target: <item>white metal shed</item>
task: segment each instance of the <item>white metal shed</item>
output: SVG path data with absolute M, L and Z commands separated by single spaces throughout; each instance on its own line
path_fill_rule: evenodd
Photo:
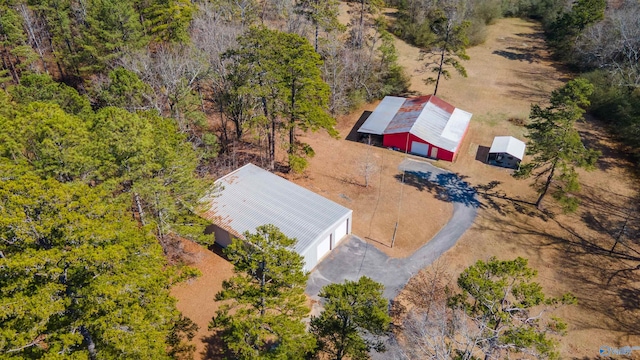
M 276 225 L 286 236 L 298 239 L 294 250 L 305 258 L 305 270 L 309 271 L 341 241 L 347 234 L 351 233 L 352 219 L 352 210 L 332 201 L 252 164 L 248 164 L 217 180 L 218 190 L 204 198 L 210 208 L 202 215 L 214 223 L 213 230 L 217 243 L 224 247 L 230 244 L 232 237 L 241 238 L 245 231 L 254 232 L 258 226 L 269 224 Z
M 518 168 L 521 160 L 524 158 L 526 144 L 522 141 L 511 136 L 496 136 L 494 139 L 488 155 L 488 163 L 498 166 L 510 168 Z

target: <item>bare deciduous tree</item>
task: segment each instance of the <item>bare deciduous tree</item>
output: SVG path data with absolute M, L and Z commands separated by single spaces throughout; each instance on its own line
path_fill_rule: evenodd
M 587 65 L 609 70 L 618 82 L 618 86 L 633 88 L 640 87 L 640 4 L 636 1 L 625 1 L 621 7 L 609 9 L 605 14 L 605 19 L 585 29 L 577 41 L 576 49 L 581 58 Z
M 359 173 L 363 176 L 364 180 L 364 186 L 369 187 L 371 176 L 375 174 L 379 169 L 375 156 L 372 152 L 372 147 L 368 146 L 359 163 L 358 168 Z

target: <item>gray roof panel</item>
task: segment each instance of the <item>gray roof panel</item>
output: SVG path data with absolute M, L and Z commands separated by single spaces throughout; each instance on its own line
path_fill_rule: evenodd
M 358 130 L 359 133 L 382 135 L 385 130 L 397 112 L 404 103 L 406 99 L 401 97 L 385 96 L 385 97 L 376 108 L 374 111 L 361 126 Z
M 304 252 L 324 232 L 349 214 L 351 210 L 278 176 L 251 164 L 247 164 L 241 168 L 219 179 L 215 182 L 221 189 L 203 199 L 208 204 L 209 210 L 202 215 L 217 225 L 231 232 L 237 236 L 247 231 L 253 233 L 258 226 L 269 224 L 276 225 L 287 237 L 295 237 L 298 241 L 294 249 L 299 253 Z

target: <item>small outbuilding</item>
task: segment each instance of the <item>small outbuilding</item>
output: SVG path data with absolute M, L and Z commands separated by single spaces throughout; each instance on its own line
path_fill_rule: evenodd
M 472 114 L 457 108 L 433 95 L 410 98 L 385 97 L 374 111 L 358 130 L 359 133 L 377 136 L 382 136 L 382 142 L 383 146 L 430 158 L 452 161 L 456 158 L 463 139 L 467 132 Z
M 243 238 L 242 234 L 247 231 L 253 233 L 259 225 L 272 224 L 278 227 L 286 236 L 298 239 L 294 250 L 305 258 L 305 270 L 310 271 L 347 235 L 351 233 L 352 219 L 352 210 L 252 164 L 248 164 L 216 180 L 217 190 L 203 199 L 208 205 L 208 210 L 202 216 L 214 223 L 207 231 L 214 234 L 216 243 L 224 247 L 230 244 L 232 238 Z
M 494 139 L 488 155 L 487 162 L 492 165 L 508 168 L 518 169 L 525 153 L 525 148 L 526 146 L 524 142 L 511 136 L 496 136 Z

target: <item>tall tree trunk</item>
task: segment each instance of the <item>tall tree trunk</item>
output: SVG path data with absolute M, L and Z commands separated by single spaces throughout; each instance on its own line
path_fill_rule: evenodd
M 261 297 L 261 302 L 260 315 L 264 317 L 266 310 L 266 300 L 265 295 L 266 277 L 265 273 L 266 263 L 264 259 L 260 262 L 261 277 L 260 281 Z
M 141 226 L 145 226 L 144 214 L 141 202 L 141 200 L 138 193 L 134 193 L 134 200 L 139 214 L 140 222 L 143 225 Z
M 295 79 L 293 79 L 291 87 L 291 106 L 290 111 L 291 111 L 289 127 L 289 145 L 288 154 L 293 156 L 295 148 L 295 109 L 296 103 L 295 105 L 296 88 Z
M 91 360 L 95 360 L 97 357 L 96 346 L 91 336 L 91 335 L 84 325 L 80 326 L 79 330 L 85 341 L 87 345 L 87 350 L 89 354 Z
M 443 68 L 444 61 L 445 49 L 443 48 L 441 53 L 441 57 L 439 66 L 438 73 L 435 85 L 434 94 L 432 95 L 436 96 Z
M 445 41 L 442 47 L 439 66 L 438 71 L 438 73 L 435 86 L 434 93 L 433 95 L 436 97 L 440 79 L 443 71 L 444 61 L 445 54 L 451 30 L 450 28 L 451 26 L 451 20 L 448 20 L 447 28 L 446 32 Z
M 357 36 L 357 48 L 361 48 L 363 44 L 364 32 L 364 20 L 365 4 L 365 0 L 361 0 L 361 12 L 360 17 L 359 30 Z
M 558 160 L 554 160 L 552 164 L 551 169 L 541 193 L 535 204 L 538 209 L 541 210 L 541 204 L 543 199 L 547 193 L 551 183 L 552 182 L 555 170 Z
M 16 69 L 12 60 L 11 59 L 11 54 L 9 50 L 6 46 L 7 45 L 3 45 L 3 52 L 2 50 L 3 56 L 2 55 L 3 66 L 8 70 L 9 70 L 11 75 L 13 79 L 16 84 L 19 84 L 19 77 Z M 7 36 L 5 34 L 5 41 L 7 40 Z
M 271 142 L 270 145 L 269 154 L 270 170 L 274 170 L 275 168 L 275 152 L 276 124 L 276 120 L 275 118 L 271 120 L 270 138 Z
M 41 42 L 36 34 L 36 28 L 37 24 L 30 14 L 28 9 L 25 4 L 19 4 L 18 9 L 24 21 L 24 24 L 31 42 L 32 42 L 40 58 L 45 73 L 49 74 L 46 62 L 44 56 L 45 51 L 42 47 Z
M 315 30 L 315 48 L 316 54 L 318 51 L 318 45 L 319 29 L 318 18 L 317 20 L 318 14 L 318 6 L 319 0 L 315 0 L 315 10 L 316 12 L 314 20 Z

